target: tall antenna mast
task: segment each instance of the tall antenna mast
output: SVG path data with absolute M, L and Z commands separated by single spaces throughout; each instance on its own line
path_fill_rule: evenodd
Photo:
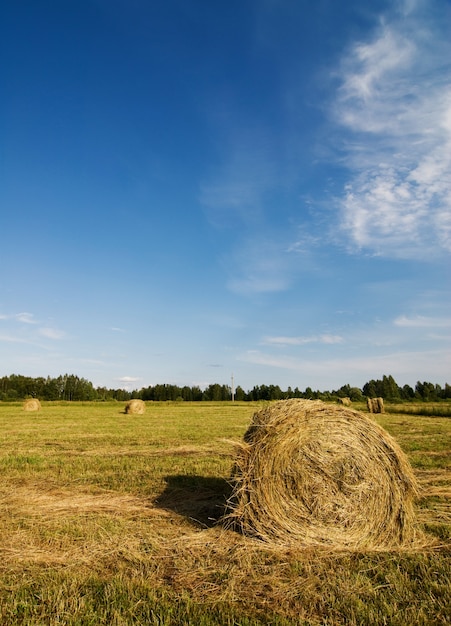
M 233 372 L 232 371 L 231 382 L 231 396 L 232 402 L 234 402 L 235 396 L 234 378 Z

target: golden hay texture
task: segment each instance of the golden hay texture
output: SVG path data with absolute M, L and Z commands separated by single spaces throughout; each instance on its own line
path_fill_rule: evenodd
M 25 399 L 23 406 L 23 410 L 26 411 L 39 411 L 41 408 L 41 404 L 39 400 L 35 398 Z
M 238 450 L 233 475 L 233 492 L 229 501 L 225 524 L 240 530 L 243 534 L 276 544 L 308 546 L 322 546 L 339 549 L 390 549 L 412 544 L 415 537 L 413 502 L 417 494 L 416 481 L 408 460 L 394 439 L 369 417 L 347 407 L 306 400 L 288 400 L 273 403 L 255 414 Z
M 385 411 L 383 398 L 381 397 L 377 397 L 379 398 L 367 398 L 367 407 L 369 412 L 372 413 L 384 413 Z
M 128 414 L 140 414 L 140 415 L 145 413 L 145 404 L 142 400 L 138 399 L 131 399 L 133 400 L 128 401 L 125 407 L 125 413 Z

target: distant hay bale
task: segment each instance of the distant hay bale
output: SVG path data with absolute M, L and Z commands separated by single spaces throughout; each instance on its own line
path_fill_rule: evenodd
M 39 400 L 35 398 L 29 398 L 24 401 L 23 408 L 24 411 L 28 411 L 30 412 L 35 411 L 39 411 L 41 408 L 41 404 Z
M 367 398 L 367 407 L 369 412 L 377 414 L 385 412 L 384 403 L 382 396 L 377 398 Z
M 125 407 L 125 413 L 128 414 L 138 414 L 140 415 L 145 413 L 145 404 L 142 400 L 138 399 L 133 399 L 129 401 L 128 401 Z
M 336 549 L 388 549 L 412 544 L 415 536 L 413 503 L 417 493 L 416 480 L 407 458 L 392 437 L 366 415 L 341 406 L 306 400 L 287 400 L 270 404 L 255 415 L 238 449 L 233 476 L 233 489 L 224 523 L 248 535 L 274 544 L 309 546 L 323 546 Z
M 351 406 L 352 402 L 350 398 L 348 397 L 339 397 L 338 399 L 338 403 L 344 406 Z

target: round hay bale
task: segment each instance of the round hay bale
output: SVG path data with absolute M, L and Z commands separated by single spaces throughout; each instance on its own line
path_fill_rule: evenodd
M 41 408 L 41 404 L 39 400 L 35 398 L 29 398 L 24 401 L 23 408 L 24 411 L 39 411 Z
M 133 399 L 129 401 L 128 401 L 125 407 L 125 413 L 128 414 L 138 414 L 140 415 L 145 413 L 145 404 L 142 400 L 138 399 Z
M 384 402 L 383 398 L 381 397 L 377 397 L 379 398 L 367 398 L 367 407 L 369 412 L 372 413 L 385 413 Z
M 329 547 L 339 549 L 386 549 L 412 543 L 415 536 L 413 502 L 417 494 L 416 480 L 408 460 L 394 439 L 368 416 L 346 407 L 307 400 L 288 400 L 273 403 L 256 413 L 238 449 L 233 476 L 233 487 L 225 522 L 249 536 L 254 536 L 271 543 Z

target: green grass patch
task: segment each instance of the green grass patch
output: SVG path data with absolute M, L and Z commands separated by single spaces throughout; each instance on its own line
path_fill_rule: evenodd
M 389 403 L 385 403 L 385 412 L 406 415 L 413 415 L 433 417 L 451 417 L 451 401 L 445 401 L 441 402 L 421 402 Z

